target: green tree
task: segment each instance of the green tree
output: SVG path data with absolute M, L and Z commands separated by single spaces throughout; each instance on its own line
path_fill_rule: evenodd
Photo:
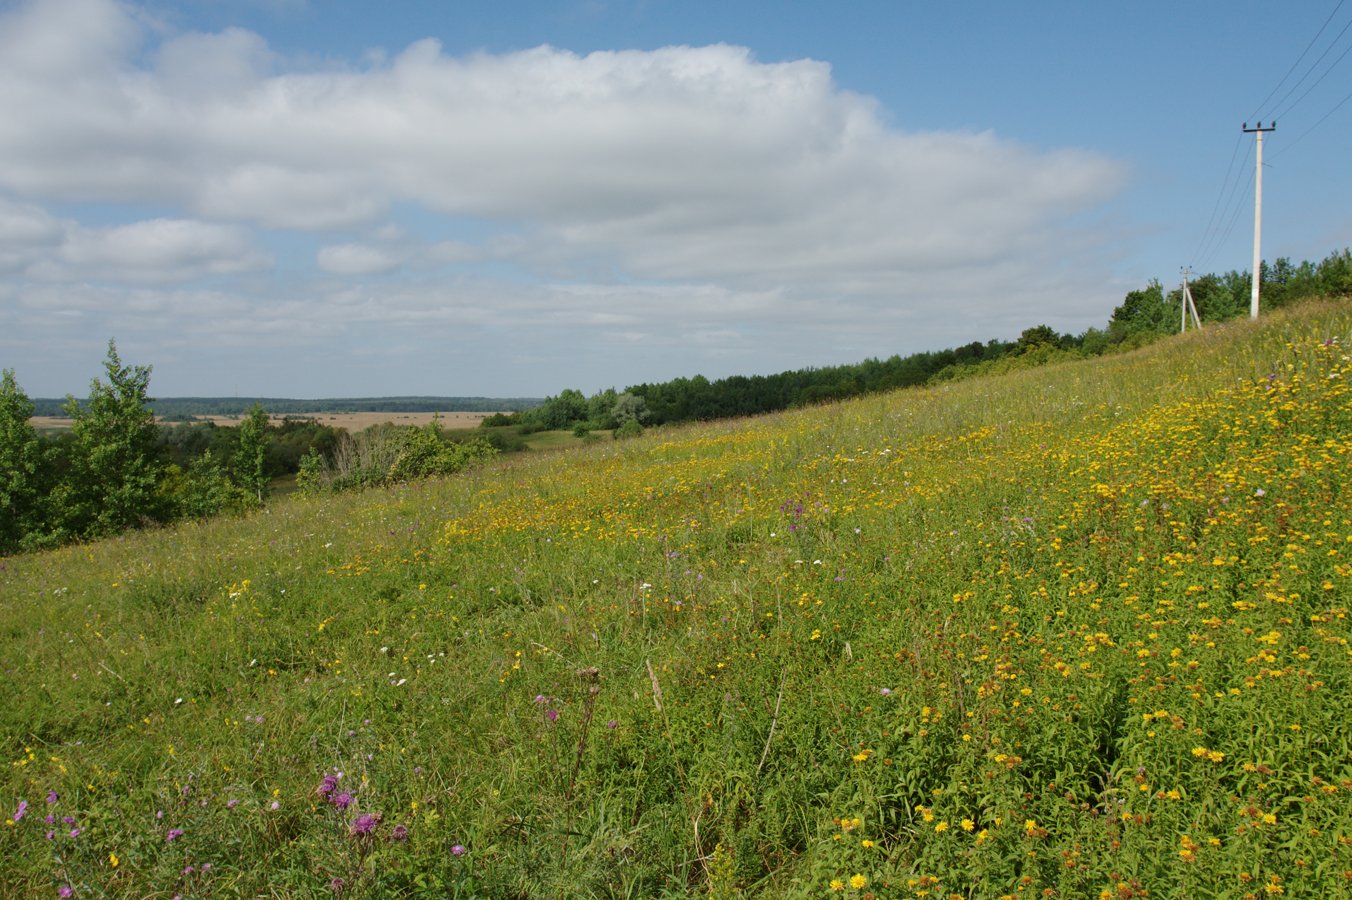
M 167 467 L 165 477 L 161 482 L 161 492 L 173 507 L 176 515 L 197 518 L 208 518 L 222 513 L 248 509 L 255 504 L 254 496 L 235 483 L 209 450 L 204 450 L 201 455 L 191 461 L 186 471 L 172 464 Z
M 627 392 L 617 396 L 610 412 L 610 417 L 614 422 L 616 427 L 620 427 L 630 421 L 635 421 L 641 424 L 649 418 L 649 413 L 646 402 L 643 398 Z
M 1141 333 L 1167 334 L 1178 329 L 1180 316 L 1176 305 L 1172 306 L 1166 301 L 1161 284 L 1153 279 L 1144 290 L 1132 291 L 1125 296 L 1123 303 L 1114 309 L 1109 325 L 1109 332 L 1118 342 L 1130 334 Z
M 256 402 L 238 427 L 238 444 L 232 460 L 231 473 L 236 483 L 260 504 L 265 498 L 270 481 L 266 468 L 266 463 L 269 439 L 269 418 L 262 405 Z
M 158 487 L 164 468 L 157 455 L 158 432 L 147 396 L 151 366 L 123 366 L 111 339 L 104 368 L 109 382 L 91 381 L 88 405 L 83 407 L 73 396 L 66 399 L 65 412 L 73 419 L 64 519 L 69 531 L 77 536 L 90 537 L 106 536 L 145 522 L 163 520 L 166 512 Z
M 18 385 L 12 370 L 4 370 L 0 383 L 0 553 L 9 553 L 20 548 L 25 539 L 42 528 L 42 449 L 36 432 L 29 421 L 34 412 L 34 405 Z
M 1021 334 L 1016 345 L 1015 353 L 1026 353 L 1044 346 L 1058 346 L 1060 338 L 1057 332 L 1049 326 L 1044 324 L 1025 329 Z

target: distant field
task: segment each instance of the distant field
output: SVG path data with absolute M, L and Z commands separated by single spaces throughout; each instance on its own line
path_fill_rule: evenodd
M 431 421 L 434 415 L 440 415 L 442 425 L 448 429 L 476 428 L 484 417 L 494 414 L 490 412 L 390 412 L 367 411 L 347 413 L 318 413 L 290 414 L 294 418 L 312 418 L 327 426 L 343 428 L 351 432 L 360 431 L 372 425 L 389 422 L 394 424 L 421 426 Z M 73 421 L 67 417 L 35 416 L 30 420 L 37 430 L 63 430 L 71 427 Z M 234 426 L 240 422 L 242 416 L 198 416 L 197 421 L 210 421 L 220 426 Z M 272 421 L 278 425 L 285 416 L 272 416 Z

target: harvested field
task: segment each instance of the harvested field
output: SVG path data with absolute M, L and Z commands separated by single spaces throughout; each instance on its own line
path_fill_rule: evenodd
M 430 422 L 434 415 L 439 415 L 444 429 L 464 429 L 477 427 L 484 418 L 494 413 L 487 412 L 384 412 L 371 412 L 292 414 L 290 418 L 312 418 L 327 426 L 343 428 L 351 432 L 360 431 L 372 425 L 387 423 L 402 425 L 422 426 Z M 29 420 L 38 431 L 70 429 L 73 420 L 65 417 L 35 417 Z M 201 416 L 196 421 L 210 421 L 219 426 L 237 426 L 243 416 Z M 272 416 L 273 424 L 280 424 L 285 417 Z

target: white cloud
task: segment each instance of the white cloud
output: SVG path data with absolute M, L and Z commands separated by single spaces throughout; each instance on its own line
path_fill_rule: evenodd
M 0 11 L 0 122 L 0 192 L 0 267 L 17 299 L 42 295 L 42 281 L 116 281 L 146 287 L 169 282 L 161 325 L 190 315 L 183 282 L 272 271 L 267 231 L 317 233 L 286 288 L 254 279 L 229 282 L 220 315 L 249 315 L 262 333 L 440 326 L 533 333 L 541 327 L 568 328 L 599 346 L 665 347 L 676 341 L 709 353 L 749 347 L 745 370 L 833 362 L 854 349 L 934 347 L 922 309 L 1024 327 L 1034 319 L 1101 320 L 1076 308 L 1092 280 L 1068 274 L 1059 260 L 1072 240 L 1092 250 L 1093 232 L 1074 234 L 1065 223 L 1119 191 L 1126 172 L 1112 160 L 1073 150 L 1042 151 L 983 133 L 914 133 L 891 124 L 873 99 L 840 88 L 826 63 L 810 60 L 762 63 L 746 48 L 720 45 L 576 54 L 547 46 L 501 55 L 450 56 L 432 39 L 345 65 L 287 61 L 256 34 L 239 29 L 172 36 L 159 43 L 135 8 L 105 0 L 40 0 Z M 164 211 L 161 217 L 108 227 L 67 221 L 44 207 L 61 202 L 119 204 Z M 389 218 L 405 210 L 462 225 L 450 239 L 394 229 Z M 139 314 L 129 292 L 112 292 L 100 322 Z M 487 266 L 503 279 L 464 275 Z M 387 275 L 377 292 L 361 279 Z
M 908 134 L 886 126 L 872 100 L 840 89 L 821 61 L 760 63 L 744 48 L 725 46 L 575 54 L 547 47 L 499 56 L 448 57 L 433 39 L 413 44 L 389 63 L 368 68 L 274 73 L 278 61 L 260 37 L 240 30 L 177 37 L 160 48 L 154 69 L 139 68 L 131 56 L 135 25 L 115 7 L 79 0 L 80 14 L 108 25 L 116 40 L 87 28 L 53 39 L 62 62 L 35 86 L 14 87 L 39 64 L 30 54 L 1 60 L 0 115 L 28 124 L 0 143 L 11 165 L 0 180 L 17 193 L 144 201 L 147 196 L 168 200 L 194 213 L 284 228 L 330 228 L 379 220 L 395 202 L 412 202 L 443 213 L 515 223 L 528 242 L 527 257 L 551 272 L 599 255 L 639 276 L 666 279 L 736 278 L 762 287 L 790 277 L 824 283 L 865 270 L 957 266 L 1027 242 L 1060 216 L 1106 198 L 1121 184 L 1122 172 L 1111 162 L 1078 152 L 1039 153 L 984 134 Z M 7 32 L 50 33 L 46 2 L 9 15 Z M 95 63 L 74 68 L 77 46 L 93 51 Z M 31 116 L 36 102 L 66 112 Z
M 350 243 L 323 247 L 317 254 L 317 264 L 321 270 L 338 275 L 363 275 L 389 272 L 399 267 L 403 261 L 403 255 L 387 249 L 367 244 Z
M 248 232 L 243 228 L 185 220 L 153 219 L 105 229 L 73 229 L 61 249 L 60 258 L 70 267 L 62 276 L 158 283 L 186 280 L 202 276 L 236 274 L 263 270 L 271 264 L 270 256 L 254 247 Z

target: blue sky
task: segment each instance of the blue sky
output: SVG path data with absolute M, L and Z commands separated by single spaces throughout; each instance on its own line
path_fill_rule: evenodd
M 83 395 L 113 337 L 125 361 L 153 365 L 155 395 L 372 396 L 398 394 L 533 396 L 706 375 L 767 373 L 1004 338 L 1040 322 L 1071 333 L 1104 323 L 1123 294 L 1156 278 L 1173 285 L 1185 264 L 1203 272 L 1248 269 L 1251 258 L 1253 143 L 1240 124 L 1279 119 L 1265 145 L 1264 256 L 1315 260 L 1352 244 L 1352 2 L 929 3 L 541 2 L 526 3 L 116 2 L 109 0 L 0 1 L 0 360 L 31 396 Z

